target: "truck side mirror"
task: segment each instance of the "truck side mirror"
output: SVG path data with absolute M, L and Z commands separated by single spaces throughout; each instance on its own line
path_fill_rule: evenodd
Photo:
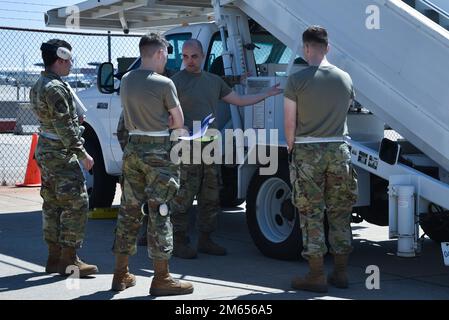
M 381 142 L 380 148 L 379 151 L 379 158 L 383 161 L 391 165 L 395 165 L 397 163 L 400 153 L 400 145 L 395 141 L 390 140 L 386 138 L 383 138 Z
M 107 63 L 103 63 L 99 66 L 97 80 L 97 84 L 98 90 L 102 93 L 107 94 L 111 94 L 117 91 L 114 87 L 114 68 L 112 63 L 106 62 Z

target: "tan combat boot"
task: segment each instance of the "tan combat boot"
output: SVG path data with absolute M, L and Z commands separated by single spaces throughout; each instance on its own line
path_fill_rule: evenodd
M 115 268 L 112 282 L 111 291 L 122 291 L 128 288 L 136 285 L 136 278 L 133 274 L 129 273 L 128 262 L 129 255 L 117 254 L 115 262 Z
M 82 278 L 94 274 L 98 272 L 97 266 L 87 264 L 81 261 L 77 255 L 75 248 L 71 247 L 63 247 L 60 260 L 58 266 L 58 272 L 62 275 L 71 275 L 71 271 L 67 272 L 67 267 L 74 266 L 78 268 L 79 273 L 79 277 Z
M 48 257 L 45 269 L 46 273 L 57 273 L 58 271 L 58 266 L 61 254 L 61 247 L 59 244 L 55 243 L 48 243 Z
M 225 248 L 215 243 L 211 238 L 209 233 L 202 232 L 200 235 L 198 242 L 198 251 L 202 253 L 213 255 L 223 256 L 227 254 L 227 252 Z
M 334 257 L 334 269 L 332 273 L 328 275 L 328 283 L 338 288 L 348 288 L 348 278 L 346 268 L 347 270 L 347 264 L 349 255 L 335 254 Z
M 150 290 L 150 294 L 154 296 L 182 295 L 187 294 L 191 294 L 193 291 L 193 285 L 189 282 L 182 282 L 178 280 L 173 279 L 169 273 L 168 260 L 153 260 L 154 272 L 154 276 L 151 285 Z
M 303 279 L 298 277 L 293 279 L 292 283 L 292 287 L 295 289 L 316 292 L 321 293 L 325 293 L 328 291 L 326 279 L 324 272 L 324 268 L 323 257 L 310 257 L 308 261 L 310 270 Z
M 185 259 L 193 259 L 197 257 L 197 251 L 193 248 L 188 245 L 189 240 L 185 233 L 186 232 L 175 232 L 174 235 L 173 252 L 173 256 L 174 256 Z

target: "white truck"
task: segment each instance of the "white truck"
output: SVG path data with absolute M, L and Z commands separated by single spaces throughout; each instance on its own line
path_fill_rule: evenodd
M 252 74 L 245 86 L 236 86 L 240 92 L 255 92 L 278 82 L 283 86 L 287 76 L 298 68 L 301 52 L 301 34 L 308 25 L 317 24 L 325 26 L 330 34 L 330 62 L 349 72 L 352 77 L 356 91 L 356 102 L 348 114 L 352 161 L 358 173 L 358 201 L 354 209 L 353 222 L 365 220 L 371 223 L 389 226 L 389 237 L 398 239 L 398 255 L 408 257 L 420 254 L 423 231 L 432 239 L 439 242 L 449 241 L 449 123 L 449 30 L 449 9 L 428 0 L 187 0 L 88 0 L 77 5 L 79 27 L 109 30 L 138 31 L 164 28 L 166 37 L 175 49 L 169 57 L 168 69 L 182 69 L 180 50 L 185 39 L 196 38 L 202 42 L 207 54 L 203 69 L 229 75 Z M 251 144 L 247 139 L 236 143 L 235 152 L 242 157 L 235 165 L 222 165 L 226 198 L 224 204 L 236 204 L 245 200 L 248 228 L 254 242 L 264 255 L 281 259 L 296 259 L 302 247 L 298 216 L 292 204 L 285 139 L 283 131 L 283 98 L 280 94 L 256 105 L 243 108 L 223 104 L 217 116 L 220 130 L 231 129 L 278 129 L 278 139 L 269 146 L 277 152 L 278 170 L 272 175 L 261 175 L 260 170 L 266 167 L 262 161 L 250 165 L 247 160 L 256 152 L 259 142 Z M 116 80 L 115 90 L 100 83 L 100 92 L 94 87 L 79 94 L 88 109 L 85 136 L 87 148 L 97 161 L 89 181 L 92 206 L 109 206 L 113 198 L 117 179 L 121 172 L 122 153 L 116 137 L 116 128 L 121 109 Z M 72 11 L 60 7 L 47 12 L 46 25 L 64 27 Z M 112 72 L 109 64 L 99 70 L 99 79 L 104 79 Z M 384 139 L 390 128 L 401 135 L 396 140 Z M 223 62 L 223 67 L 213 62 L 220 55 Z M 129 68 L 135 68 L 140 62 L 136 61 Z

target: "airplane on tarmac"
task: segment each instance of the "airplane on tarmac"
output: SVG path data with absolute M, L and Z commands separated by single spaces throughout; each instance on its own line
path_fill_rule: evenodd
M 44 70 L 43 67 L 37 66 L 39 67 L 23 68 L 19 67 L 1 68 L 0 66 L 0 84 L 10 85 L 24 87 L 30 87 L 34 85 L 37 81 L 40 76 L 42 70 Z M 89 88 L 92 84 L 92 80 L 88 78 L 85 74 L 81 73 L 72 73 L 67 76 L 62 78 L 65 81 L 69 83 L 72 88 Z

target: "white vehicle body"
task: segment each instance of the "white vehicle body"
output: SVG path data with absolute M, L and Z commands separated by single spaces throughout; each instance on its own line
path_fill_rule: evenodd
M 87 28 L 135 30 L 146 30 L 157 27 L 166 29 L 183 23 L 188 25 L 170 29 L 165 33 L 167 37 L 188 33 L 202 42 L 208 54 L 218 31 L 225 38 L 223 56 L 225 73 L 238 75 L 246 72 L 263 77 L 249 77 L 246 87 L 236 87 L 241 92 L 253 92 L 277 82 L 285 84 L 286 76 L 295 70 L 294 61 L 296 54 L 301 55 L 301 33 L 311 24 L 324 25 L 329 32 L 331 49 L 328 59 L 351 75 L 356 91 L 357 106 L 348 115 L 352 161 L 358 172 L 359 197 L 356 210 L 361 217 L 371 222 L 390 225 L 390 236 L 398 239 L 398 255 L 413 256 L 420 251 L 418 221 L 430 237 L 438 241 L 449 229 L 438 230 L 433 226 L 448 222 L 449 194 L 449 92 L 446 87 L 449 79 L 449 15 L 441 2 L 425 0 L 274 0 L 270 1 L 250 0 L 164 0 L 104 1 L 90 0 L 80 4 L 80 26 Z M 267 177 L 259 176 L 260 164 L 238 164 L 237 198 L 247 200 L 248 226 L 255 243 L 264 254 L 279 258 L 297 258 L 301 244 L 297 214 L 289 214 L 286 203 L 291 197 L 285 155 L 285 144 L 283 133 L 283 96 L 267 98 L 262 104 L 243 108 L 229 106 L 230 121 L 222 124 L 222 128 L 245 129 L 279 129 L 279 141 L 274 147 L 279 149 L 279 170 L 275 175 Z M 99 142 L 106 172 L 111 175 L 120 175 L 121 151 L 116 138 L 116 126 L 121 109 L 118 94 L 102 95 L 92 88 L 79 93 L 88 109 L 88 122 Z M 257 63 L 256 50 L 247 45 L 254 43 L 247 18 L 256 22 L 292 52 L 288 61 L 272 63 Z M 67 16 L 64 8 L 48 11 L 48 25 L 62 26 Z M 399 133 L 401 138 L 389 148 L 385 143 L 381 146 L 385 125 Z M 250 157 L 255 147 L 244 142 L 236 146 L 246 160 Z M 433 215 L 431 207 L 438 207 L 441 212 Z M 380 155 L 379 150 L 391 157 Z M 403 150 L 399 157 L 398 146 Z

